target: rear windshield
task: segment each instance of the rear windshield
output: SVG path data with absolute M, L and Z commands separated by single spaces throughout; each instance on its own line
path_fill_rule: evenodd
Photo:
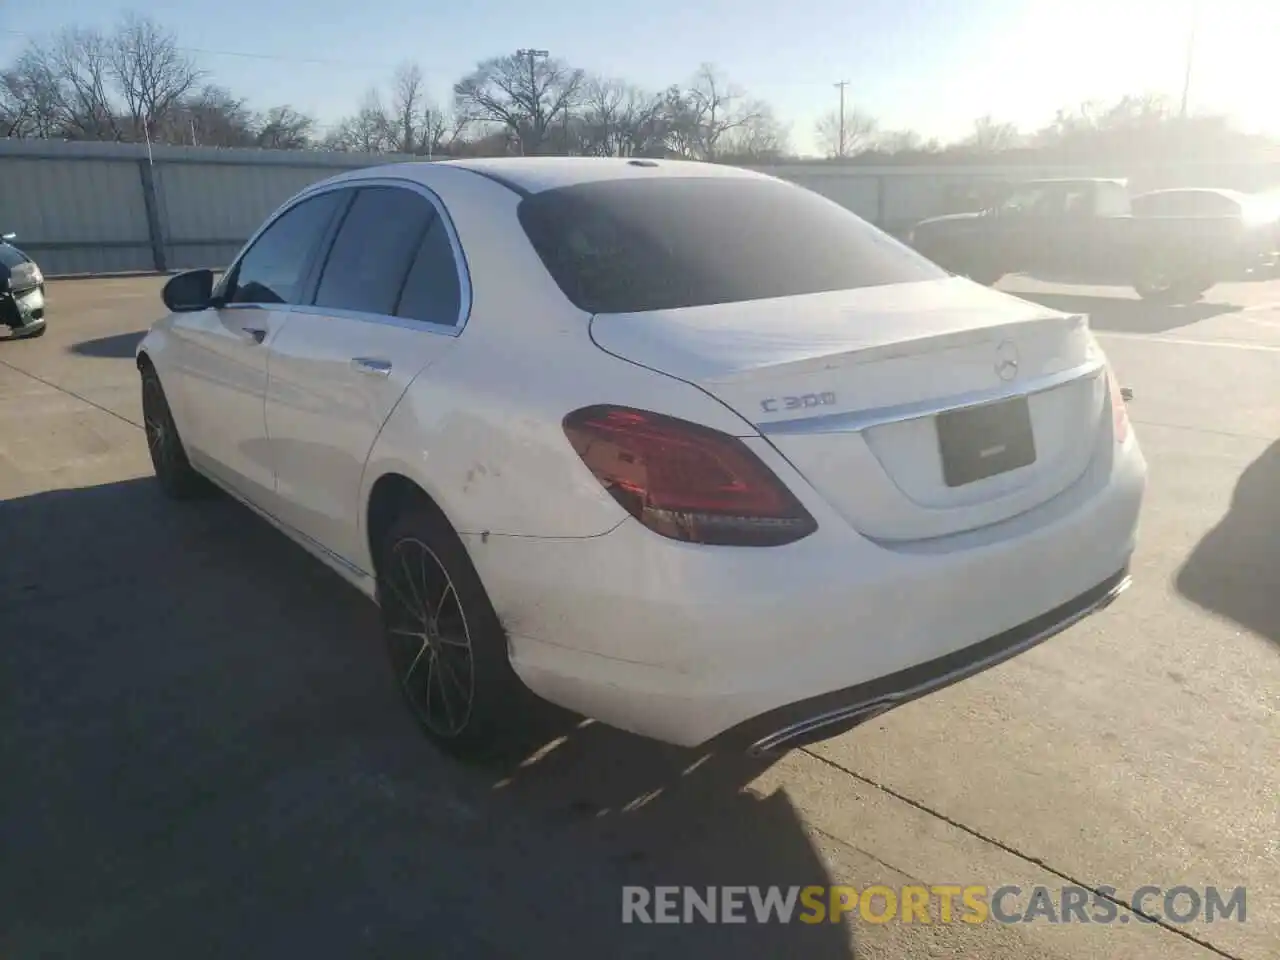
M 648 180 L 616 180 L 587 183 L 538 193 L 520 202 L 519 219 L 539 257 L 568 299 L 589 313 L 627 313 L 773 298 L 946 277 L 941 269 L 831 200 L 787 182 L 741 178 L 663 178 Z

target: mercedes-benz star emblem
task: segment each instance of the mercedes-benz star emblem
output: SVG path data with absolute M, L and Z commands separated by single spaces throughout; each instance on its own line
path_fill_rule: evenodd
M 1005 340 L 998 345 L 996 352 L 995 365 L 995 372 L 1002 381 L 1011 381 L 1017 376 L 1019 364 L 1017 347 L 1012 340 Z

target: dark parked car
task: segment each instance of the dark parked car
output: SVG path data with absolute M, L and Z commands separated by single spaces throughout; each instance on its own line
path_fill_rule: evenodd
M 10 338 L 41 336 L 45 331 L 45 281 L 38 265 L 11 243 L 17 237 L 12 232 L 0 236 L 0 324 L 11 328 Z
M 1154 191 L 1134 196 L 1131 200 L 1132 214 L 1137 217 L 1226 219 L 1234 224 L 1234 243 L 1238 251 L 1237 261 L 1242 275 L 1262 277 L 1275 268 L 1280 261 L 1280 203 L 1274 198 L 1227 189 L 1179 188 Z
M 1033 273 L 1077 283 L 1132 285 L 1143 298 L 1166 303 L 1194 302 L 1219 281 L 1237 278 L 1242 271 L 1238 216 L 1137 216 L 1132 209 L 1127 186 L 1124 180 L 1096 179 L 1035 180 L 1008 188 L 1001 199 L 981 211 L 937 217 L 921 221 L 908 235 L 908 243 L 947 270 L 990 284 L 1010 273 Z

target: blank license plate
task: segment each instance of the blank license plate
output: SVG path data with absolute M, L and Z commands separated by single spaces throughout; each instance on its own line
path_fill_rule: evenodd
M 948 487 L 957 487 L 1032 464 L 1037 459 L 1028 401 L 1024 396 L 981 406 L 942 413 L 935 418 L 945 482 Z

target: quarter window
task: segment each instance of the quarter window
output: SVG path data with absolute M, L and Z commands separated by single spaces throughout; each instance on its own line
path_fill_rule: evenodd
M 237 268 L 229 303 L 299 304 L 307 269 L 317 245 L 335 211 L 344 197 L 337 193 L 326 193 L 297 204 L 273 222 L 258 238 L 241 259 Z
M 410 269 L 396 313 L 400 317 L 450 326 L 456 325 L 460 320 L 461 290 L 458 267 L 444 221 L 436 215 L 423 238 Z

